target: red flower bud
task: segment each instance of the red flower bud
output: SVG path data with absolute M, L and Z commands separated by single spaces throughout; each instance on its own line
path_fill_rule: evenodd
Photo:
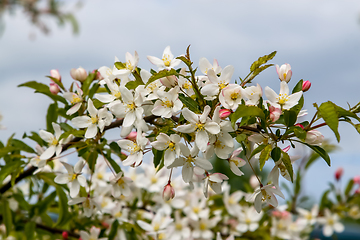
M 163 198 L 165 201 L 169 201 L 169 200 L 174 198 L 175 196 L 175 191 L 173 187 L 171 186 L 170 182 L 164 187 L 163 194 Z
M 68 239 L 68 232 L 65 231 L 63 232 L 62 233 L 63 240 L 64 238 L 65 240 Z
M 309 81 L 304 81 L 302 87 L 302 91 L 305 92 L 309 90 L 311 86 L 311 82 Z
M 58 70 L 57 69 L 54 69 L 50 70 L 50 73 L 51 77 L 52 77 L 60 81 L 61 81 L 61 76 Z
M 304 126 L 302 124 L 298 123 L 294 125 L 297 126 L 298 126 L 302 128 L 303 130 L 304 128 Z
M 50 83 L 50 85 L 49 89 L 52 94 L 57 95 L 60 91 L 60 90 L 59 86 L 55 83 Z
M 342 167 L 340 167 L 336 170 L 335 175 L 336 182 L 337 180 L 338 182 L 341 178 L 343 174 L 343 170 L 344 171 Z
M 227 109 L 220 109 L 219 112 L 219 116 L 221 119 L 225 119 L 226 118 L 231 114 L 231 110 Z

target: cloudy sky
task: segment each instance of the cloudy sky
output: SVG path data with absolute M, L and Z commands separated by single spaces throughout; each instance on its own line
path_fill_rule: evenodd
M 305 94 L 305 107 L 310 113 L 314 113 L 313 102 L 319 103 L 330 100 L 345 108 L 360 101 L 359 91 L 360 87 L 360 4 L 359 0 L 347 1 L 326 0 L 320 1 L 305 0 L 299 1 L 242 1 L 234 0 L 212 1 L 196 1 L 192 0 L 170 1 L 158 0 L 126 1 L 83 1 L 83 8 L 74 11 L 74 1 L 62 1 L 67 9 L 73 10 L 80 26 L 80 35 L 74 36 L 69 25 L 59 28 L 55 20 L 50 18 L 45 19 L 52 29 L 51 35 L 45 36 L 30 24 L 20 9 L 12 14 L 5 13 L 1 18 L 6 28 L 0 39 L 0 112 L 4 118 L 1 124 L 8 128 L 0 132 L 0 140 L 5 141 L 14 131 L 19 139 L 24 132 L 35 131 L 45 128 L 45 114 L 50 100 L 44 96 L 36 94 L 30 89 L 15 87 L 26 81 L 35 80 L 48 84 L 49 80 L 45 77 L 51 69 L 58 69 L 62 75 L 65 85 L 69 85 L 72 80 L 69 74 L 70 69 L 81 66 L 88 70 L 112 65 L 115 56 L 124 61 L 126 52 L 132 53 L 136 50 L 140 56 L 140 67 L 149 69 L 153 66 L 146 60 L 147 55 L 160 56 L 165 47 L 169 45 L 174 55 L 183 54 L 187 46 L 191 43 L 191 55 L 195 64 L 202 56 L 210 59 L 217 58 L 221 66 L 232 65 L 236 68 L 233 78 L 246 76 L 252 62 L 260 56 L 277 50 L 277 55 L 272 62 L 276 64 L 290 63 L 294 74 L 289 86 L 294 86 L 299 79 L 310 80 L 312 84 L 311 90 Z M 319 189 L 324 189 L 338 166 L 345 167 L 346 179 L 360 173 L 360 135 L 355 132 L 352 126 L 341 124 L 341 151 L 331 154 L 333 166 L 329 169 L 323 161 L 319 161 L 307 175 L 313 187 L 307 189 L 309 193 L 317 193 Z M 255 80 L 265 88 L 266 84 L 278 92 L 279 84 L 275 69 L 270 68 Z M 325 128 L 320 129 L 331 142 L 336 143 L 332 132 Z M 35 40 L 28 37 L 36 35 Z

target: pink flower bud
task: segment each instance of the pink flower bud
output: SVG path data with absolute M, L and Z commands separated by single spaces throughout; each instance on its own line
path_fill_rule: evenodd
M 354 183 L 360 185 L 360 176 L 355 176 L 353 179 Z
M 60 81 L 61 81 L 61 76 L 58 70 L 57 69 L 54 69 L 50 70 L 50 73 L 51 77 L 52 77 Z
M 277 218 L 281 218 L 281 214 L 282 215 L 280 211 L 276 210 L 274 210 L 273 212 L 272 210 L 272 214 L 271 212 L 272 216 L 273 216 Z
M 59 86 L 55 83 L 50 83 L 50 85 L 49 89 L 52 94 L 57 95 L 60 91 L 60 90 Z
M 178 80 L 176 76 L 174 75 L 170 76 L 169 76 L 162 78 L 160 78 L 160 82 L 165 86 L 168 88 L 172 88 L 176 86 L 177 84 L 178 86 Z
M 309 90 L 311 86 L 311 82 L 309 81 L 304 81 L 302 87 L 302 91 L 305 92 Z
M 137 136 L 137 132 L 136 131 L 132 131 L 129 135 L 124 138 L 130 140 L 132 141 L 135 141 Z
M 253 189 L 257 189 L 255 188 L 259 187 L 260 184 L 256 176 L 254 175 L 253 174 L 250 178 L 250 184 Z
M 288 63 L 281 65 L 281 67 L 280 68 L 277 64 L 276 66 L 276 70 L 280 80 L 283 81 L 287 82 L 287 84 L 290 80 L 292 76 L 292 73 L 290 64 L 286 64 Z
M 63 240 L 64 238 L 65 240 L 68 239 L 68 232 L 65 231 L 63 232 L 62 233 Z
M 302 124 L 298 123 L 294 125 L 300 127 L 303 129 L 304 129 L 304 126 Z
M 276 122 L 280 117 L 280 116 L 282 113 L 281 109 L 279 108 L 273 107 L 275 106 L 271 106 L 269 107 L 270 115 L 270 119 L 272 122 Z
M 95 77 L 95 80 L 103 80 L 104 79 L 98 70 Z M 92 73 L 95 73 L 96 70 L 93 70 Z
M 220 109 L 219 112 L 219 116 L 221 119 L 225 119 L 226 118 L 231 114 L 231 110 L 227 109 Z
M 340 167 L 336 170 L 335 174 L 335 178 L 337 182 L 338 181 L 340 180 L 342 176 L 344 171 L 342 167 Z
M 111 226 L 109 224 L 105 222 L 101 222 L 101 225 L 106 228 L 109 228 Z
M 88 75 L 85 69 L 81 67 L 80 67 L 76 69 L 75 68 L 71 69 L 70 73 L 71 77 L 75 80 L 77 80 L 81 82 L 84 82 L 86 79 Z
M 171 186 L 170 181 L 169 181 L 167 185 L 164 187 L 163 194 L 163 198 L 165 201 L 169 201 L 169 200 L 174 198 L 175 196 L 175 191 L 173 187 Z

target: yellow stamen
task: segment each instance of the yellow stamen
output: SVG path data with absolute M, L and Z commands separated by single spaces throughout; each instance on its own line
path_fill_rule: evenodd
M 162 102 L 164 103 L 161 105 L 165 106 L 164 105 L 169 108 L 172 108 L 173 107 L 173 103 L 170 101 L 166 100 Z
M 201 231 L 202 230 L 203 231 L 207 229 L 207 227 L 206 223 L 202 222 L 201 222 L 199 227 Z
M 168 67 L 170 66 L 171 62 L 170 56 L 169 55 L 165 55 L 164 53 L 162 60 L 163 61 L 165 66 Z
M 234 101 L 239 97 L 238 94 L 239 93 L 234 92 L 232 94 L 231 92 L 230 98 Z
M 194 130 L 201 130 L 199 131 L 204 130 L 204 128 L 205 124 L 201 123 L 196 123 L 196 129 Z
M 121 92 L 120 91 L 116 91 L 114 94 L 115 97 L 119 99 L 121 96 Z
M 172 152 L 173 151 L 175 150 L 175 143 L 171 142 L 168 142 L 169 148 Z
M 70 100 L 71 104 L 75 104 L 81 102 L 81 98 L 76 95 L 73 95 L 71 101 Z
M 98 121 L 98 117 L 97 116 L 95 117 L 91 117 L 91 120 L 92 124 L 96 124 Z
M 133 102 L 129 104 L 127 104 L 128 109 L 133 110 L 136 108 L 135 104 Z

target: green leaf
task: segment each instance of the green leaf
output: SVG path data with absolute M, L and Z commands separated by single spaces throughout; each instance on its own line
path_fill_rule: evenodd
M 35 230 L 36 224 L 34 221 L 30 221 L 25 224 L 25 226 L 24 233 L 26 237 L 27 240 L 31 240 L 34 239 Z
M 67 104 L 66 100 L 62 97 L 59 95 L 55 95 L 50 92 L 49 87 L 50 86 L 40 83 L 39 83 L 35 81 L 31 81 L 18 85 L 18 87 L 27 87 L 31 88 L 35 90 L 35 92 L 41 93 L 48 96 L 49 97 L 55 101 L 59 101 L 65 104 Z
M 328 154 L 324 149 L 319 146 L 316 146 L 305 143 L 306 142 L 296 141 L 299 142 L 307 146 L 317 153 L 321 157 L 325 160 L 329 167 L 331 164 L 330 158 Z
M 285 120 L 285 125 L 289 127 L 294 125 L 295 124 L 297 119 L 297 115 L 295 111 L 289 110 L 285 110 L 284 112 L 283 110 L 284 122 Z
M 272 150 L 272 146 L 269 144 L 261 151 L 259 159 L 260 164 L 260 168 L 261 172 L 265 163 L 269 158 L 270 157 L 270 153 Z
M 54 133 L 54 130 L 52 124 L 54 122 L 56 123 L 58 116 L 57 111 L 57 107 L 58 109 L 57 103 L 52 103 L 54 104 L 50 104 L 47 112 L 46 121 L 47 127 L 47 131 Z
M 327 197 L 330 192 L 330 190 L 327 190 L 327 192 L 326 190 L 322 196 L 320 203 L 320 210 L 324 209 L 327 204 L 328 206 L 329 202 L 329 201 Z
M 13 224 L 12 213 L 7 199 L 3 197 L 2 200 L 2 213 L 3 223 L 5 224 L 6 230 L 6 235 L 8 236 L 12 229 Z
M 46 76 L 49 78 L 55 83 L 63 90 L 66 91 L 66 89 L 64 87 L 63 83 L 57 79 L 50 76 Z
M 334 133 L 336 137 L 338 142 L 340 141 L 340 136 L 338 132 L 338 114 L 336 110 L 335 106 L 332 102 L 328 101 L 329 102 L 322 103 L 318 108 L 320 115 L 324 120 L 326 123 Z
M 266 144 L 262 144 L 260 145 L 255 149 L 254 149 L 249 158 L 250 159 L 256 154 L 262 151 L 267 145 Z
M 27 133 L 24 133 L 23 138 L 29 138 L 36 142 L 41 146 L 44 146 L 44 140 L 40 137 L 38 133 L 32 131 L 31 134 L 33 135 L 29 136 L 25 134 Z
M 239 144 L 240 143 L 246 140 L 246 134 L 239 134 L 236 136 L 236 140 Z
M 302 79 L 296 84 L 297 85 L 293 88 L 292 93 L 294 93 L 302 91 L 303 81 L 303 79 Z
M 95 93 L 97 93 L 98 90 L 100 86 L 98 83 L 94 83 L 90 90 L 89 91 L 89 98 L 90 98 L 92 99 Z
M 258 107 L 254 106 L 250 106 L 242 105 L 243 104 L 239 105 L 235 112 L 230 115 L 232 126 L 234 127 L 237 120 L 240 118 L 248 116 L 255 116 L 259 117 L 263 119 L 265 118 L 265 114 L 264 114 L 263 110 Z
M 175 59 L 177 59 L 181 60 L 183 62 L 188 66 L 191 66 L 192 64 L 192 63 L 189 59 L 184 56 L 180 56 Z
M 354 180 L 352 178 L 348 183 L 344 193 L 346 195 L 344 196 L 349 196 L 350 193 L 354 184 Z
M 98 156 L 98 152 L 95 150 L 93 151 L 91 151 L 88 155 L 86 159 L 86 160 L 91 171 L 92 172 L 96 171 L 95 170 L 95 165 L 97 161 Z
M 162 165 L 161 163 L 163 158 L 164 152 L 164 151 L 157 150 L 154 148 L 152 148 L 152 150 L 154 157 L 154 167 L 157 168 L 158 166 L 161 167 L 160 165 Z M 160 170 L 159 168 L 158 170 Z
M 271 158 L 276 162 L 280 159 L 282 150 L 278 147 L 276 147 L 272 149 L 271 154 Z
M 165 70 L 162 70 L 158 72 L 157 73 L 152 75 L 147 82 L 145 86 L 147 86 L 151 83 L 156 80 L 164 77 L 176 75 L 176 76 L 179 75 L 176 71 L 177 70 L 173 69 L 168 70 L 164 69 Z
M 359 122 L 360 120 L 360 118 L 354 113 L 350 111 L 346 110 L 343 108 L 334 104 L 335 107 L 339 117 L 351 117 L 358 120 Z
M 23 161 L 19 160 L 15 161 L 12 161 L 8 162 L 3 166 L 1 166 L 0 171 L 0 183 L 2 183 L 5 178 L 16 170 L 20 170 L 23 168 L 21 168 L 24 163 Z M 2 148 L 0 151 L 3 150 Z
M 111 158 L 111 150 L 106 153 L 108 154 L 105 154 L 105 157 L 112 167 L 116 173 L 119 173 L 121 170 L 120 166 Z
M 125 69 L 126 68 L 126 64 L 125 64 L 121 62 L 115 62 L 114 66 L 115 64 L 115 66 L 118 70 Z
M 302 127 L 295 126 L 294 128 L 294 132 L 296 136 L 297 137 L 301 140 L 303 140 L 304 141 L 306 137 L 306 131 L 301 128 Z
M 61 226 L 68 222 L 67 221 L 69 213 L 68 206 L 68 200 L 66 195 L 61 186 L 56 186 L 56 192 L 58 196 L 59 210 L 59 215 L 58 220 L 56 224 L 56 226 Z
M 108 240 L 114 240 L 115 237 L 117 233 L 119 225 L 119 222 L 116 220 L 112 223 L 110 232 L 108 236 Z
M 355 124 L 354 126 L 358 133 L 360 134 L 360 124 Z
M 24 197 L 21 192 L 17 192 L 19 193 L 14 193 L 12 196 L 18 203 L 20 207 L 23 210 L 27 210 L 27 212 L 30 208 L 30 204 L 24 199 Z
M 84 97 L 85 96 L 89 94 L 89 89 L 91 84 L 94 80 L 96 76 L 96 74 L 94 73 L 89 73 L 86 79 L 82 84 L 81 88 L 83 92 Z
M 30 153 L 35 153 L 36 155 L 36 151 L 34 150 L 29 146 L 23 142 L 17 139 L 12 139 L 11 141 L 11 145 L 22 151 L 24 151 Z
M 285 166 L 290 176 L 292 183 L 293 181 L 293 169 L 290 157 L 289 156 L 286 152 L 282 151 L 282 162 Z
M 181 102 L 192 111 L 196 113 L 200 113 L 200 109 L 199 111 L 198 107 L 199 106 L 197 102 L 191 98 L 187 97 L 180 93 L 178 96 Z
M 250 69 L 251 72 L 255 71 L 258 68 L 263 64 L 264 64 L 268 61 L 272 59 L 273 59 L 276 54 L 276 51 L 273 51 L 273 52 L 267 55 L 265 55 L 261 57 L 258 58 L 258 60 L 254 61 L 251 66 Z
M 301 187 L 301 177 L 300 170 L 298 169 L 295 181 L 294 192 L 295 196 L 296 194 L 297 196 L 300 191 Z

